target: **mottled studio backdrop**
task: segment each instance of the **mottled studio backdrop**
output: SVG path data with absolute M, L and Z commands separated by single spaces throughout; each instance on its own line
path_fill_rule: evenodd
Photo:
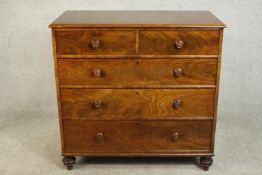
M 57 110 L 53 61 L 51 38 L 51 30 L 47 27 L 55 18 L 66 10 L 181 10 L 210 10 L 217 16 L 229 27 L 225 29 L 224 35 L 220 93 L 219 102 L 218 122 L 219 130 L 218 135 L 223 132 L 223 125 L 220 125 L 225 118 L 232 118 L 231 122 L 237 121 L 244 131 L 248 124 L 250 128 L 254 128 L 254 131 L 246 130 L 246 137 L 253 137 L 258 139 L 262 139 L 262 59 L 262 0 L 18 0 L 14 1 L 8 0 L 0 0 L 0 129 L 4 129 L 9 127 L 9 121 L 21 121 L 25 122 L 27 117 L 36 119 L 43 118 L 57 119 Z M 235 135 L 229 136 L 228 139 L 239 139 L 238 131 L 234 131 Z M 262 149 L 261 142 L 253 148 L 255 150 Z M 58 133 L 58 123 L 57 128 Z

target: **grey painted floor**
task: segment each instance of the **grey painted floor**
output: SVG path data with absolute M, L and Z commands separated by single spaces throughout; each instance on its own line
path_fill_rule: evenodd
M 62 175 L 71 174 L 94 174 L 98 175 L 102 174 L 113 175 L 121 174 L 130 175 L 148 174 L 152 175 L 169 174 L 189 175 L 206 174 L 219 175 L 223 174 L 238 175 L 262 175 L 262 152 L 261 117 L 257 116 L 235 116 L 227 114 L 220 114 L 218 122 L 214 163 L 207 173 L 198 168 L 195 159 L 191 158 L 152 158 L 143 158 L 139 159 L 135 158 L 81 158 L 77 157 L 77 163 L 72 171 L 68 171 L 62 164 L 61 160 L 58 122 L 56 116 L 52 117 L 44 117 L 40 114 L 25 113 L 21 113 L 19 117 L 14 117 L 8 116 L 0 118 L 0 148 L 1 152 L 0 157 L 0 175 L 10 175 L 17 174 L 22 175 L 35 174 L 33 175 L 44 174 L 64 174 Z

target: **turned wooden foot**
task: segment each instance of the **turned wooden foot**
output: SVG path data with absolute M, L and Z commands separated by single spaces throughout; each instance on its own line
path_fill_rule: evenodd
M 62 158 L 63 163 L 67 168 L 68 170 L 72 170 L 73 168 L 74 163 L 75 165 L 76 159 L 74 156 L 64 156 L 63 160 Z
M 209 167 L 212 165 L 213 161 L 212 157 L 200 157 L 200 166 L 204 171 L 208 171 Z

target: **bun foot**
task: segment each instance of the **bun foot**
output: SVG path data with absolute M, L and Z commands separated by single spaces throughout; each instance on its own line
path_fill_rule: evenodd
M 73 165 L 69 165 L 68 167 L 67 165 L 67 170 L 72 170 L 73 169 Z
M 212 165 L 213 161 L 212 157 L 200 157 L 200 166 L 204 171 L 208 171 L 209 167 Z
M 72 170 L 73 168 L 74 163 L 75 165 L 76 159 L 74 156 L 64 156 L 63 160 L 62 158 L 63 163 L 67 168 L 68 170 Z

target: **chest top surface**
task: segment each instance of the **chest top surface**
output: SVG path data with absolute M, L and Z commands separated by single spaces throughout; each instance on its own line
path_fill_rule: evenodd
M 224 23 L 219 20 L 218 18 L 208 11 L 65 11 L 62 15 L 55 20 L 49 27 L 53 28 L 57 28 L 70 27 L 70 28 L 77 27 L 211 27 L 222 28 L 226 27 Z

